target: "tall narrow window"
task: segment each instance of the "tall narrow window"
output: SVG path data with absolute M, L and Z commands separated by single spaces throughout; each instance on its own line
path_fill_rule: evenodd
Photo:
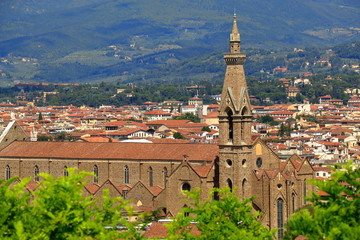
M 93 169 L 94 175 L 94 183 L 97 184 L 98 182 L 98 180 L 99 174 L 97 165 L 95 165 Z
M 11 170 L 8 164 L 5 169 L 5 180 L 9 180 L 11 177 Z
M 306 204 L 306 199 L 305 198 L 307 194 L 307 193 L 306 178 L 305 180 L 304 178 L 303 186 L 303 190 L 304 204 Z
M 233 185 L 231 179 L 227 179 L 227 183 L 230 190 L 232 192 Z
M 37 166 L 35 166 L 34 171 L 34 181 L 38 182 L 40 180 L 39 177 L 39 167 Z
M 166 167 L 164 167 L 163 173 L 164 175 L 163 176 L 164 180 L 163 178 L 164 183 L 164 187 L 166 187 L 167 178 L 168 174 L 168 171 Z
M 124 171 L 124 182 L 125 184 L 129 184 L 129 167 L 126 165 L 125 164 Z
M 278 239 L 282 239 L 283 237 L 283 227 L 284 223 L 283 210 L 283 201 L 280 197 L 277 201 L 277 212 L 278 232 Z
M 149 186 L 153 186 L 153 171 L 152 167 L 149 167 Z
M 67 166 L 65 166 L 64 169 L 64 176 L 67 177 L 69 176 L 69 173 L 67 169 Z
M 233 114 L 231 110 L 229 109 L 227 110 L 228 120 L 228 129 L 229 141 L 232 141 L 233 139 L 233 116 L 232 116 Z
M 246 139 L 245 138 L 245 132 L 244 134 L 245 128 L 244 130 L 245 126 L 245 124 L 242 120 L 241 124 L 241 128 L 240 126 L 241 131 L 240 134 L 242 140 Z M 241 115 L 243 116 L 247 115 L 247 109 L 245 106 L 242 110 L 242 111 Z
M 246 194 L 246 190 L 247 180 L 244 178 L 242 182 L 242 196 L 245 196 Z
M 296 197 L 295 193 L 292 193 L 292 212 L 295 212 L 295 197 Z

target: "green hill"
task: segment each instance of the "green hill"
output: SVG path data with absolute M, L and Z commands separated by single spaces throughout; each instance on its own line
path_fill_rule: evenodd
M 25 81 L 63 81 L 67 82 L 103 80 L 111 81 L 120 74 L 131 80 L 137 73 L 152 70 L 151 66 L 156 66 L 156 71 L 160 71 L 162 66 L 166 66 L 199 56 L 209 54 L 213 51 L 226 51 L 229 32 L 231 28 L 233 11 L 235 7 L 242 39 L 242 45 L 246 47 L 260 47 L 273 49 L 286 47 L 327 46 L 351 42 L 359 39 L 360 28 L 359 13 L 360 5 L 358 1 L 344 0 L 282 0 L 244 0 L 240 1 L 230 0 L 219 1 L 213 0 L 187 0 L 179 1 L 157 0 L 61 0 L 6 0 L 0 2 L 0 57 L 14 56 L 19 57 L 34 58 L 38 60 L 34 66 L 5 66 L 0 69 L 7 74 L 8 79 L 19 79 Z

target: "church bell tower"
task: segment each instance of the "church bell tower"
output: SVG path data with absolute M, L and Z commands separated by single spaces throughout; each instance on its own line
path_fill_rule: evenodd
M 248 94 L 248 88 L 246 82 L 243 65 L 247 56 L 240 52 L 240 36 L 237 25 L 236 14 L 234 14 L 234 18 L 232 30 L 230 37 L 230 52 L 224 55 L 224 59 L 227 65 L 224 80 L 221 98 L 221 102 L 219 112 L 219 126 L 220 130 L 219 149 L 219 183 L 220 187 L 227 186 L 231 188 L 237 187 L 241 195 L 242 187 L 245 187 L 248 172 L 246 167 L 249 163 L 251 155 L 251 148 L 252 144 L 251 133 L 251 128 L 252 118 L 250 102 Z

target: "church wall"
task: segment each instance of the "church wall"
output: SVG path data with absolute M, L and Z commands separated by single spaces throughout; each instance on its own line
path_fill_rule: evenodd
M 19 176 L 19 171 L 20 167 L 19 165 L 20 161 L 18 160 L 12 161 L 14 160 L 4 159 L 0 159 L 0 179 L 5 179 L 6 177 L 6 166 L 9 166 L 10 168 L 10 177 Z
M 78 161 L 74 160 L 50 160 L 50 162 L 48 162 L 50 171 L 51 172 L 49 173 L 55 177 L 59 177 L 64 176 L 64 168 L 77 168 L 78 166 Z
M 262 159 L 262 165 L 259 169 L 280 169 L 280 159 L 278 159 L 276 155 L 273 153 L 271 149 L 263 143 L 258 142 L 254 147 L 253 152 L 254 153 L 252 158 L 251 165 L 254 168 L 258 168 L 256 164 L 257 159 L 260 158 Z
M 149 207 L 153 207 L 153 196 L 146 187 L 142 184 L 136 184 L 128 193 L 126 199 L 132 201 L 134 205 Z
M 190 184 L 192 190 L 196 188 L 201 188 L 201 180 L 199 176 L 186 164 L 182 164 L 176 170 L 169 178 L 168 182 L 168 186 L 166 190 L 167 195 L 166 196 L 166 204 L 168 208 L 167 210 L 173 213 L 178 213 L 185 204 L 182 200 L 185 196 L 182 191 L 183 184 L 187 183 Z
M 138 182 L 140 178 L 140 174 L 139 167 L 140 166 L 139 161 L 134 161 L 110 160 L 109 171 L 110 169 L 110 178 L 113 183 L 118 186 L 127 185 L 133 186 L 137 181 Z M 129 183 L 125 183 L 125 169 L 124 171 L 125 166 L 127 166 L 129 170 Z
M 121 197 L 121 195 L 117 189 L 116 190 L 115 186 L 108 181 L 107 182 L 106 181 L 96 193 L 94 197 L 100 200 L 101 200 L 103 195 L 103 192 L 106 188 L 109 192 L 109 196 L 112 198 L 119 197 Z

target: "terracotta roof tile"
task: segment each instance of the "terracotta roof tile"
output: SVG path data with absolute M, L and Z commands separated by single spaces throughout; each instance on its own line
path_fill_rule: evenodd
M 85 187 L 91 194 L 95 194 L 96 192 L 96 191 L 101 187 L 95 184 L 87 184 L 89 185 L 85 185 Z
M 0 156 L 5 157 L 16 157 L 49 158 L 86 159 L 125 159 L 127 160 L 140 159 L 175 160 L 183 160 L 183 156 L 187 154 L 189 160 L 198 160 L 213 161 L 218 154 L 218 146 L 214 144 L 172 144 L 132 143 L 97 143 L 75 142 L 18 142 L 16 141 L 11 144 L 1 151 L 0 152 Z
M 167 236 L 168 228 L 164 225 L 168 223 L 160 222 L 153 222 L 145 232 L 144 235 L 145 238 L 166 238 Z M 197 228 L 195 224 L 192 224 L 190 227 L 190 233 L 191 233 L 198 236 L 198 235 L 202 234 L 201 233 Z
M 212 165 L 207 165 L 209 166 L 193 166 L 193 168 L 197 173 L 200 177 L 207 177 L 207 176 L 212 168 Z
M 153 195 L 156 196 L 164 189 L 158 186 L 149 186 L 148 188 Z

